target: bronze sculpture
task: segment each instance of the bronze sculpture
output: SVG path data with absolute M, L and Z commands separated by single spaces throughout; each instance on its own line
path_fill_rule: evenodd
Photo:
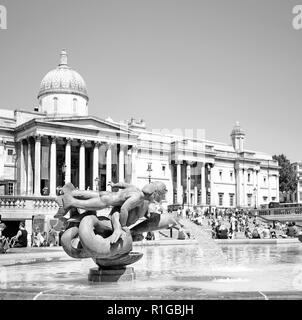
M 118 192 L 109 192 L 83 191 L 75 189 L 73 185 L 69 183 L 62 188 L 61 195 L 57 197 L 57 202 L 60 207 L 56 217 L 61 219 L 69 210 L 70 214 L 69 225 L 67 229 L 63 234 L 61 240 L 62 245 L 66 253 L 73 258 L 87 258 L 91 257 L 101 269 L 123 269 L 127 265 L 131 264 L 137 261 L 142 257 L 142 253 L 136 253 L 132 252 L 133 237 L 140 235 L 144 232 L 159 230 L 178 226 L 177 217 L 167 213 L 162 213 L 161 201 L 164 199 L 167 191 L 166 186 L 161 182 L 153 182 L 140 189 L 127 183 L 109 184 L 114 188 L 118 188 Z M 109 216 L 101 215 L 97 217 L 97 210 L 112 207 Z M 79 213 L 78 208 L 85 210 L 82 214 Z M 141 222 L 137 223 L 142 218 L 146 219 Z

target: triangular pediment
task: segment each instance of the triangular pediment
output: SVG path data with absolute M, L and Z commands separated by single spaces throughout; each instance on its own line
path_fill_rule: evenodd
M 117 124 L 92 116 L 83 117 L 77 116 L 79 117 L 76 116 L 72 117 L 64 117 L 48 118 L 42 119 L 45 121 L 43 122 L 53 123 L 57 123 L 61 125 L 63 124 L 77 126 L 84 128 L 96 130 L 103 130 L 101 129 L 116 131 L 127 134 L 133 134 L 133 132 L 131 131 L 125 126 Z

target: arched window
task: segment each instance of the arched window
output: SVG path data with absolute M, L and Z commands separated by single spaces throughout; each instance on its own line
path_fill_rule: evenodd
M 53 98 L 54 106 L 54 114 L 57 114 L 58 110 L 58 98 L 56 97 Z
M 77 102 L 78 102 L 76 98 L 74 98 L 73 101 L 73 113 L 76 114 L 77 112 Z

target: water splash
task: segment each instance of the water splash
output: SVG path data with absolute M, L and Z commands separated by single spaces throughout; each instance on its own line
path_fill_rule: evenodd
M 210 265 L 217 265 L 226 264 L 228 258 L 223 254 L 222 250 L 212 238 L 211 235 L 203 225 L 197 225 L 189 220 L 184 218 L 180 218 L 179 222 L 184 225 L 185 229 L 191 233 L 198 242 L 202 251 L 205 264 Z

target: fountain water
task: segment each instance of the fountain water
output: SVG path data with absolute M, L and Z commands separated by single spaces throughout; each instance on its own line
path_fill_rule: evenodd
M 212 238 L 205 226 L 201 225 L 199 226 L 189 220 L 185 218 L 180 218 L 179 221 L 194 237 L 198 242 L 201 249 L 206 262 L 210 265 L 225 264 L 227 260 L 227 258 L 223 253 L 220 247 L 215 242 Z

